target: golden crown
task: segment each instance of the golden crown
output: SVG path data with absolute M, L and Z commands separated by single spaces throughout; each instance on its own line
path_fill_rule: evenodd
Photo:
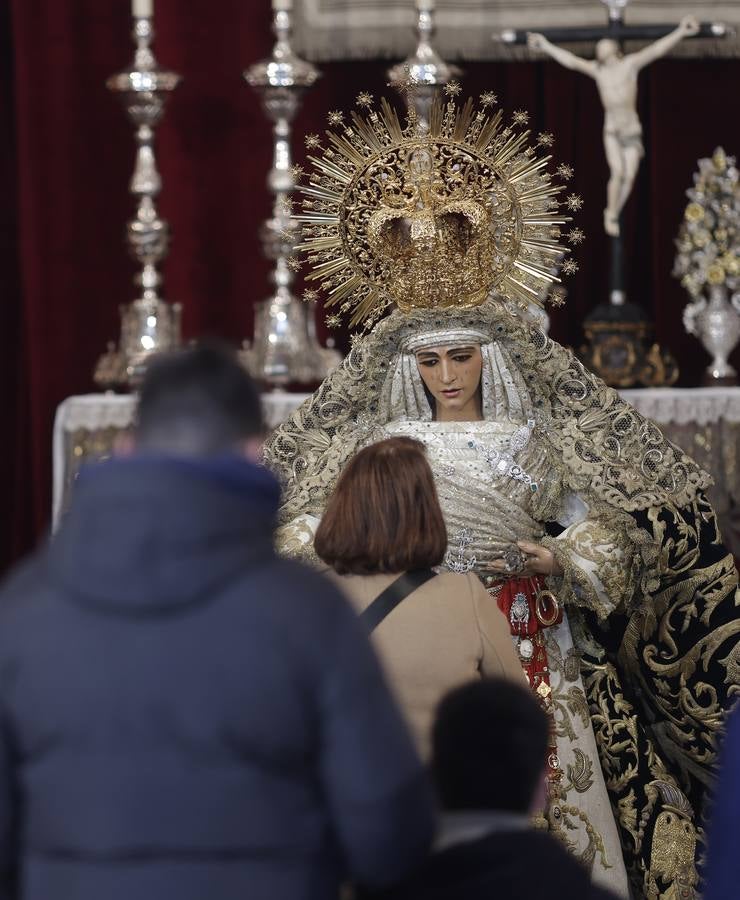
M 528 142 L 530 132 L 515 129 L 527 124 L 526 112 L 515 112 L 512 125 L 504 125 L 502 111 L 490 111 L 497 99 L 489 92 L 458 106 L 459 85 L 450 82 L 431 105 L 428 123 L 419 119 L 411 102 L 403 125 L 391 104 L 383 97 L 376 111 L 370 94 L 361 93 L 347 123 L 342 112 L 329 113 L 328 146 L 323 150 L 317 134 L 306 137 L 307 147 L 322 153 L 308 156 L 313 166 L 308 185 L 301 185 L 303 212 L 293 217 L 303 224 L 301 245 L 312 268 L 306 280 L 318 282 L 327 295 L 325 305 L 350 315 L 350 324 L 371 326 L 393 303 L 405 311 L 417 308 L 467 308 L 481 304 L 493 290 L 522 305 L 562 302 L 564 291 L 554 287 L 560 265 L 568 273 L 578 269 L 573 260 L 562 261 L 570 249 L 560 243 L 561 229 L 571 220 L 560 209 L 578 210 L 583 202 L 574 194 L 559 201 L 564 185 L 555 184 L 547 168 L 551 156 L 540 156 Z M 553 136 L 541 133 L 537 140 L 537 148 L 550 147 Z M 567 237 L 573 244 L 582 241 L 582 231 L 573 228 Z M 566 179 L 573 175 L 569 166 L 561 165 L 556 173 Z M 338 324 L 336 314 L 326 321 Z

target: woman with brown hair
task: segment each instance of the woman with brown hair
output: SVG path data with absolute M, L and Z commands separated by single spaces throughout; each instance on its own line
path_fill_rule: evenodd
M 375 443 L 358 452 L 348 463 L 333 492 L 316 533 L 314 545 L 317 555 L 332 569 L 338 583 L 364 619 L 392 687 L 407 718 L 422 756 L 428 756 L 431 725 L 437 703 L 450 689 L 470 679 L 498 675 L 522 682 L 522 669 L 513 648 L 506 619 L 474 573 L 443 572 L 434 576 L 433 568 L 442 564 L 447 547 L 447 534 L 424 444 L 412 438 L 395 437 Z

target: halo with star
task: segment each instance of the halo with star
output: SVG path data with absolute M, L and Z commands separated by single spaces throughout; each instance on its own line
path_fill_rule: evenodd
M 526 307 L 533 302 L 541 306 L 551 298 L 562 298 L 552 287 L 559 280 L 558 269 L 577 270 L 572 260 L 563 261 L 569 249 L 561 243 L 561 229 L 572 220 L 565 210 L 577 210 L 583 201 L 575 194 L 561 200 L 564 189 L 547 169 L 552 157 L 543 154 L 553 141 L 548 132 L 529 142 L 530 132 L 516 128 L 527 124 L 526 113 L 517 110 L 511 125 L 504 126 L 502 111 L 492 112 L 495 96 L 487 91 L 478 100 L 457 101 L 460 85 L 452 81 L 434 98 L 427 122 L 422 123 L 412 108 L 402 116 L 384 96 L 377 105 L 369 92 L 358 95 L 356 109 L 344 115 L 332 110 L 324 148 L 317 134 L 306 139 L 312 170 L 298 189 L 304 196 L 302 213 L 292 216 L 302 224 L 302 240 L 297 249 L 305 254 L 310 270 L 305 280 L 317 283 L 325 294 L 325 306 L 349 318 L 349 324 L 371 327 L 389 307 L 413 308 L 476 305 L 494 291 Z M 485 211 L 486 239 L 492 248 L 485 292 L 437 299 L 399 297 L 397 286 L 400 263 L 389 236 L 383 244 L 372 224 L 379 210 L 392 222 L 411 221 L 415 214 L 412 196 L 420 183 L 413 173 L 420 159 L 429 160 L 426 184 L 435 222 L 475 207 Z M 556 174 L 566 179 L 573 171 L 562 165 Z M 451 254 L 447 268 L 451 273 L 458 257 Z M 444 273 L 445 260 L 433 262 Z

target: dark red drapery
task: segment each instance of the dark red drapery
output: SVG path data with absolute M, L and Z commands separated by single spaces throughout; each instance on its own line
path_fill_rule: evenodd
M 126 189 L 133 162 L 132 128 L 104 83 L 108 75 L 130 63 L 131 56 L 129 0 L 13 0 L 0 6 L 0 271 L 3 277 L 0 310 L 0 386 L 4 423 L 0 462 L 4 507 L 0 523 L 0 565 L 30 547 L 46 527 L 50 503 L 52 422 L 56 405 L 68 395 L 92 390 L 91 373 L 98 355 L 118 333 L 118 305 L 132 299 L 132 270 L 123 241 L 124 225 L 133 208 Z M 241 79 L 241 70 L 270 51 L 269 0 L 156 0 L 156 53 L 161 63 L 183 75 L 159 130 L 158 154 L 164 182 L 160 206 L 175 235 L 165 270 L 167 298 L 184 303 L 184 335 L 218 334 L 236 341 L 251 334 L 252 304 L 267 292 L 267 269 L 256 233 L 270 206 L 265 181 L 271 155 L 269 128 L 255 97 Z M 657 338 L 679 358 L 683 384 L 697 384 L 706 359 L 697 342 L 683 333 L 680 314 L 687 298 L 670 274 L 675 236 L 696 161 L 722 143 L 730 154 L 740 150 L 737 90 L 740 60 L 676 61 L 659 61 L 642 75 L 639 102 L 647 153 L 626 221 L 630 298 L 649 308 L 657 322 Z M 555 133 L 554 160 L 575 165 L 574 189 L 587 200 L 578 223 L 589 235 L 577 254 L 581 271 L 569 282 L 569 304 L 553 316 L 553 336 L 577 347 L 583 315 L 605 298 L 609 258 L 601 227 L 607 169 L 601 143 L 601 111 L 594 84 L 551 63 L 466 64 L 465 90 L 495 90 L 505 110 L 528 109 L 535 128 Z M 296 157 L 303 156 L 301 133 L 322 130 L 326 110 L 350 106 L 359 90 L 383 91 L 386 63 L 326 64 L 321 82 L 307 95 L 296 125 Z

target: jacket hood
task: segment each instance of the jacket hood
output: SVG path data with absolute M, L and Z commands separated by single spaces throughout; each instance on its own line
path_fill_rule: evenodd
M 208 601 L 218 588 L 250 567 L 272 558 L 272 533 L 279 500 L 279 486 L 268 470 L 235 456 L 206 459 L 161 458 L 138 456 L 92 465 L 81 472 L 75 487 L 70 510 L 49 548 L 49 570 L 51 579 L 62 584 L 75 601 L 111 612 L 134 615 L 168 611 L 184 605 Z

